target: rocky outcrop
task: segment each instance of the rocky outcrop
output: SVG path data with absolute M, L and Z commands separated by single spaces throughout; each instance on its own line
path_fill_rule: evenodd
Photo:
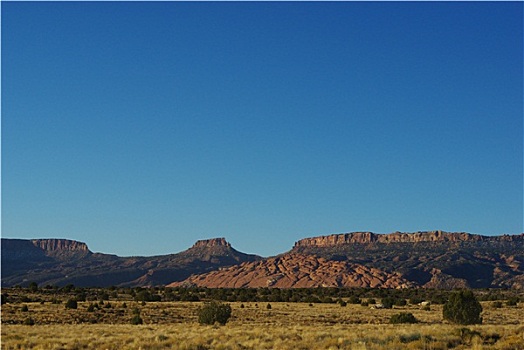
M 87 244 L 78 241 L 65 239 L 35 239 L 30 241 L 34 244 L 33 245 L 43 250 L 46 255 L 57 258 L 64 259 L 79 258 L 84 257 L 92 253 L 88 248 Z
M 458 289 L 471 288 L 466 279 L 453 277 L 453 276 L 444 273 L 438 269 L 432 269 L 431 274 L 432 276 L 430 281 L 424 285 L 425 288 L 440 289 Z
M 313 256 L 294 254 L 289 254 L 278 257 L 265 259 L 261 261 L 242 264 L 204 274 L 192 276 L 184 281 L 171 284 L 168 286 L 192 286 L 216 288 L 256 288 L 261 287 L 284 288 L 344 287 L 398 288 L 406 288 L 415 286 L 397 274 L 390 274 L 375 268 L 341 261 L 331 261 Z
M 485 236 L 472 234 L 463 232 L 446 232 L 438 230 L 436 231 L 425 231 L 409 233 L 396 232 L 388 234 L 378 234 L 370 232 L 356 232 L 340 234 L 335 234 L 302 239 L 295 243 L 295 247 L 324 247 L 348 244 L 359 244 L 382 243 L 386 244 L 393 243 L 408 243 L 431 242 L 459 242 L 502 241 L 513 241 L 520 240 L 524 241 L 524 234 L 520 235 Z
M 208 239 L 200 240 L 196 241 L 192 248 L 202 248 L 220 246 L 227 247 L 231 247 L 231 243 L 227 242 L 225 238 L 211 238 L 213 239 Z

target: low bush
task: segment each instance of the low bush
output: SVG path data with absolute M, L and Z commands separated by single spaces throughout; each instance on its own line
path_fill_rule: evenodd
M 66 310 L 67 309 L 77 309 L 78 305 L 76 300 L 74 299 L 68 299 L 65 305 Z
M 502 302 L 500 301 L 496 301 L 492 303 L 493 308 L 502 308 L 503 306 Z
M 29 318 L 26 318 L 23 322 L 24 325 L 28 325 L 31 326 L 35 324 L 35 322 L 31 317 L 27 317 Z
M 354 295 L 353 295 L 349 298 L 348 302 L 351 304 L 359 304 L 361 303 L 361 299 L 358 297 Z
M 143 320 L 140 316 L 140 314 L 135 314 L 132 318 L 130 323 L 133 325 L 136 325 L 143 324 Z
M 205 324 L 212 325 L 216 323 L 223 325 L 225 325 L 231 316 L 231 309 L 230 305 L 219 302 L 213 301 L 206 304 L 198 310 L 198 322 L 201 324 Z M 270 306 L 270 304 L 267 305 Z
M 412 313 L 400 313 L 391 316 L 389 323 L 393 324 L 412 323 L 418 323 L 418 321 Z

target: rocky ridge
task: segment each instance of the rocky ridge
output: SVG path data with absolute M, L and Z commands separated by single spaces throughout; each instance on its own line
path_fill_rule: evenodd
M 488 236 L 476 235 L 464 232 L 446 232 L 438 230 L 436 231 L 425 231 L 409 233 L 397 232 L 386 234 L 378 234 L 370 232 L 357 232 L 338 234 L 301 239 L 295 243 L 294 247 L 324 247 L 335 246 L 345 244 L 365 244 L 382 243 L 386 244 L 393 243 L 409 243 L 432 242 L 480 242 L 503 241 L 518 241 L 520 236 L 516 235 Z
M 403 288 L 413 287 L 415 285 L 397 274 L 386 273 L 375 268 L 347 262 L 331 261 L 319 257 L 294 254 L 287 254 L 282 256 L 265 259 L 261 261 L 244 263 L 204 274 L 194 275 L 182 282 L 173 283 L 167 286 L 175 287 L 180 286 L 191 286 L 217 288 L 257 288 L 261 287 L 284 288 L 346 287 Z

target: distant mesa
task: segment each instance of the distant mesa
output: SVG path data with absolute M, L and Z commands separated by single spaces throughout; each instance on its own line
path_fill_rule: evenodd
M 210 247 L 220 246 L 227 247 L 231 247 L 231 243 L 227 242 L 225 238 L 212 238 L 210 239 L 205 239 L 196 241 L 196 242 L 193 246 L 193 248 Z
M 510 240 L 519 239 L 512 235 L 494 236 L 486 236 L 478 235 L 462 232 L 446 232 L 439 230 L 435 231 L 425 231 L 409 233 L 396 232 L 387 234 L 378 234 L 370 232 L 357 232 L 338 234 L 301 239 L 295 243 L 295 247 L 313 246 L 320 247 L 327 247 L 347 244 L 396 243 L 442 242 L 475 242 L 482 241 L 505 240 L 512 241 Z
M 62 252 L 67 251 L 74 252 L 78 252 L 91 253 L 86 243 L 81 242 L 73 240 L 63 239 L 34 239 L 30 241 L 36 246 L 40 248 L 45 251 L 50 253 L 59 251 Z
M 242 288 L 247 287 L 291 288 L 330 287 L 409 288 L 510 288 L 524 291 L 524 234 L 512 235 L 485 236 L 461 232 L 446 232 L 438 230 L 408 233 L 398 232 L 387 234 L 379 234 L 371 232 L 352 232 L 305 238 L 296 242 L 290 251 L 274 257 L 265 258 L 255 255 L 239 252 L 223 237 L 198 240 L 190 248 L 178 253 L 151 257 L 127 257 L 91 252 L 86 243 L 65 239 L 1 239 L 1 286 L 27 285 L 31 280 L 41 285 L 47 284 L 60 286 L 71 284 L 82 287 L 92 286 L 96 287 L 119 286 L 126 287 L 171 285 Z

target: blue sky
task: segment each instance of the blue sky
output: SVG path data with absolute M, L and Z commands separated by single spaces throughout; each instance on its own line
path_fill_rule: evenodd
M 380 233 L 437 229 L 485 234 L 519 233 L 523 231 L 523 6 L 521 2 L 426 3 L 314 2 L 208 3 L 2 2 L 2 236 L 12 238 L 58 237 L 84 241 L 95 251 L 125 255 L 152 255 L 180 252 L 199 239 L 225 236 L 237 250 L 268 256 L 287 251 L 299 238 L 362 230 Z

